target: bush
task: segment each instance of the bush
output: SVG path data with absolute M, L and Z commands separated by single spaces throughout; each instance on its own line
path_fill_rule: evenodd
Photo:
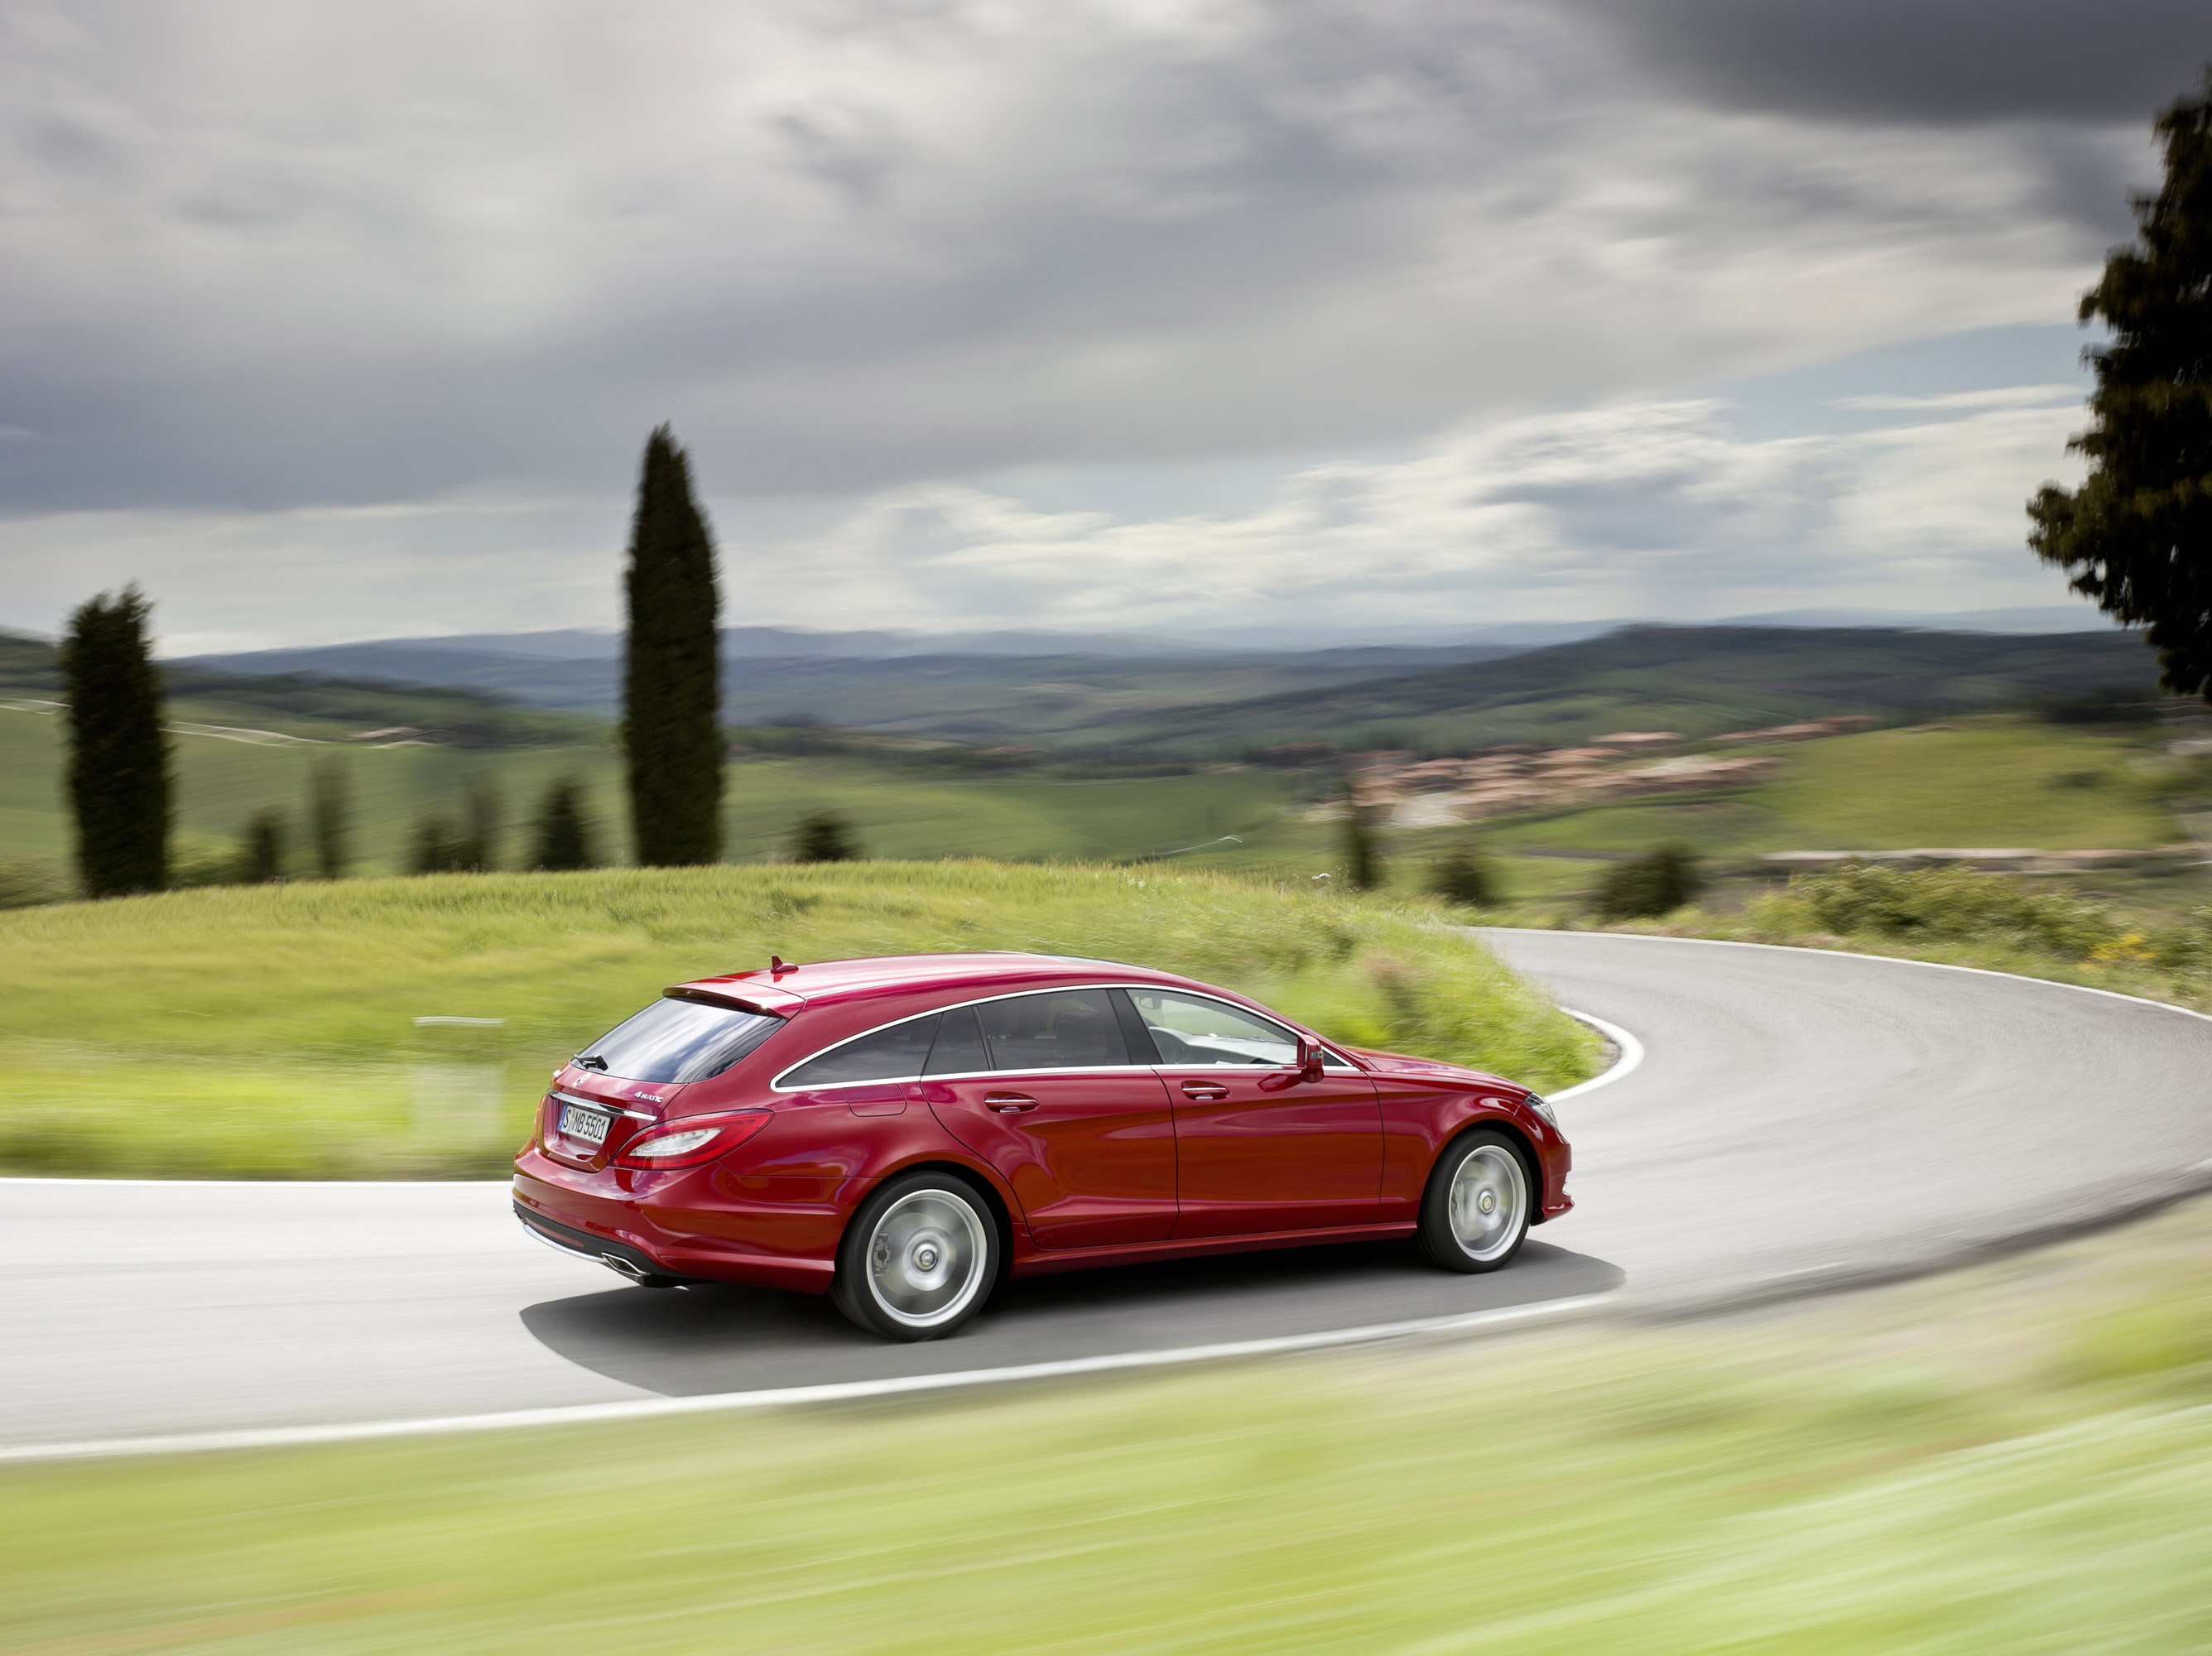
M 471 849 L 465 834 L 456 827 L 451 818 L 442 813 L 431 813 L 418 818 L 410 850 L 408 869 L 416 875 L 462 872 L 471 868 Z
M 1430 888 L 1436 895 L 1450 903 L 1470 908 L 1489 907 L 1498 900 L 1498 886 L 1493 867 L 1486 855 L 1474 847 L 1457 847 L 1447 853 L 1431 869 Z
M 270 883 L 284 878 L 285 813 L 274 807 L 259 810 L 250 819 L 242 835 L 237 855 L 236 881 L 244 884 Z
M 805 818 L 793 831 L 789 849 L 791 861 L 799 863 L 831 863 L 860 860 L 861 855 L 852 825 L 841 815 L 824 811 Z
M 1596 892 L 1595 904 L 1601 917 L 1608 920 L 1654 917 L 1669 913 L 1693 900 L 1705 886 L 1693 854 L 1679 843 L 1666 843 L 1638 857 L 1611 867 Z
M 2212 910 L 2197 910 L 2188 924 L 2137 928 L 2106 905 L 2057 891 L 2037 888 L 2020 878 L 1980 873 L 1962 863 L 1929 868 L 1899 868 L 1851 861 L 1820 873 L 1793 877 L 1782 901 L 1802 906 L 1818 925 L 1832 932 L 1937 941 L 1993 941 L 2096 965 L 2141 965 L 2175 971 L 2197 971 L 2212 966 Z

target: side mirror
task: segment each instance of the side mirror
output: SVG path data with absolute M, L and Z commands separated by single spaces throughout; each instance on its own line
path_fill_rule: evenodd
M 1323 1077 L 1322 1049 L 1316 1043 L 1302 1036 L 1298 1038 L 1297 1065 L 1301 1080 L 1307 1082 L 1319 1082 Z

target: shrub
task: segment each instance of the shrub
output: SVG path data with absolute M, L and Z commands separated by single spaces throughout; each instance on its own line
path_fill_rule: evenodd
M 789 849 L 791 861 L 801 863 L 830 863 L 860 860 L 861 854 L 852 826 L 842 815 L 824 811 L 805 818 L 793 831 Z
M 1430 890 L 1449 903 L 1472 908 L 1489 907 L 1498 900 L 1498 884 L 1491 861 L 1477 847 L 1463 846 L 1452 849 L 1431 868 Z
M 1596 893 L 1595 904 L 1601 916 L 1608 920 L 1652 917 L 1667 914 L 1693 900 L 1705 886 L 1695 857 L 1683 844 L 1667 843 L 1630 861 L 1614 864 L 1607 873 Z

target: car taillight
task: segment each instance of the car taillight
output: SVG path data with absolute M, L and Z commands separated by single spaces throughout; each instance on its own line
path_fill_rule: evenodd
M 771 1111 L 745 1111 L 702 1120 L 696 1125 L 658 1128 L 624 1148 L 616 1159 L 617 1166 L 641 1168 L 672 1168 L 692 1166 L 708 1161 L 740 1144 L 763 1129 L 773 1117 Z

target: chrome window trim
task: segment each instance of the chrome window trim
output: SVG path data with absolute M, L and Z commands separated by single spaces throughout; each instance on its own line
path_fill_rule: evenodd
M 1152 1073 L 1161 1069 L 1189 1068 L 1261 1069 L 1270 1066 L 1133 1064 L 1109 1066 L 1071 1066 L 1061 1068 L 940 1073 L 934 1075 L 910 1075 L 828 1084 L 824 1087 L 790 1087 L 784 1083 L 793 1072 L 842 1047 L 909 1022 L 994 1002 L 1044 994 L 1066 993 L 1088 989 L 1152 989 L 1208 1000 L 1249 1015 L 1261 1015 L 1279 1024 L 1282 1020 L 1214 994 L 1159 983 L 1084 983 L 1013 991 L 951 1004 L 889 1021 L 830 1044 L 787 1066 L 769 1081 L 769 1091 L 790 1095 L 836 1087 L 888 1086 L 931 1081 L 972 1080 L 994 1076 L 1131 1073 Z M 1316 1036 L 1316 1044 L 1354 1074 L 1367 1074 L 1363 1067 Z

